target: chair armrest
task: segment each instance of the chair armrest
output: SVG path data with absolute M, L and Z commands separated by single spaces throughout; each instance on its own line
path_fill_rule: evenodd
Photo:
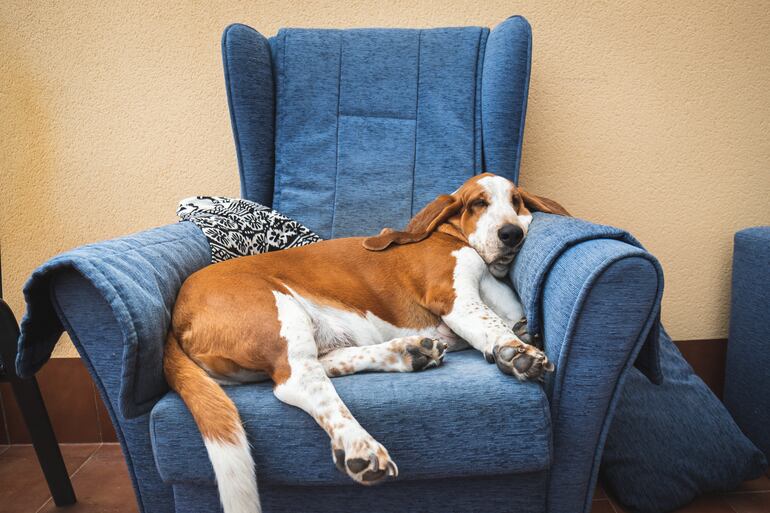
M 511 278 L 522 299 L 532 332 L 542 335 L 547 355 L 557 368 L 546 379 L 545 388 L 549 398 L 553 430 L 553 461 L 549 480 L 548 512 L 566 512 L 589 511 L 603 446 L 625 373 L 633 365 L 644 345 L 646 358 L 637 363 L 650 372 L 651 379 L 657 379 L 657 338 L 647 336 L 657 324 L 663 284 L 659 263 L 632 237 L 620 229 L 590 223 L 579 219 L 536 213 L 525 243 L 512 270 Z
M 192 273 L 210 263 L 210 249 L 202 232 L 190 222 L 184 222 L 78 248 L 55 257 L 35 271 L 25 286 L 24 292 L 28 307 L 22 324 L 17 368 L 22 376 L 34 373 L 48 358 L 63 329 L 67 328 L 84 360 L 93 364 L 92 372 L 97 380 L 119 377 L 119 390 L 106 389 L 111 401 L 117 395 L 117 403 L 125 419 L 145 414 L 168 389 L 162 371 L 162 351 L 174 301 L 183 281 Z M 106 334 L 107 327 L 113 327 L 117 330 Z M 99 352 L 100 358 L 92 358 L 92 352 Z M 97 297 L 107 308 L 95 303 Z M 106 350 L 111 357 L 103 357 Z
M 553 430 L 553 461 L 549 486 L 549 512 L 575 512 L 574 504 L 583 504 L 583 511 L 589 511 L 604 443 L 626 371 L 632 366 L 652 326 L 656 324 L 662 287 L 657 263 L 643 250 L 620 241 L 599 239 L 581 243 L 569 249 L 559 258 L 546 279 L 543 295 L 543 335 L 548 356 L 556 365 L 556 370 L 545 386 L 550 399 Z
M 89 279 L 74 269 L 67 269 L 56 275 L 51 284 L 51 296 L 54 307 L 86 366 L 102 399 L 121 445 L 140 511 L 145 512 L 173 513 L 173 493 L 163 482 L 154 463 L 149 425 L 150 413 L 129 419 L 120 414 L 121 388 L 123 381 L 123 358 L 126 348 L 123 327 L 102 294 Z

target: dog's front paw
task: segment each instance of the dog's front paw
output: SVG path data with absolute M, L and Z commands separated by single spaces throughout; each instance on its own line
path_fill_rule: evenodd
M 528 322 L 525 316 L 521 318 L 521 319 L 514 324 L 513 329 L 514 333 L 520 340 L 526 344 L 532 344 L 532 338 L 528 331 Z
M 507 342 L 494 346 L 491 353 L 486 355 L 488 361 L 492 360 L 503 373 L 515 376 L 520 380 L 535 379 L 542 380 L 545 373 L 553 371 L 555 367 L 548 359 L 542 351 L 533 346 L 521 342 L 517 340 L 512 340 Z
M 378 484 L 389 477 L 394 478 L 398 477 L 398 469 L 395 463 L 391 459 L 386 449 L 369 435 L 365 433 L 361 438 L 347 442 L 343 441 L 339 444 L 333 444 L 332 449 L 334 463 L 340 471 L 347 474 L 355 481 L 361 484 L 368 485 Z
M 434 339 L 422 337 L 412 337 L 413 339 L 404 344 L 403 352 L 405 359 L 408 363 L 410 369 L 414 371 L 418 371 L 433 367 L 437 367 L 441 365 L 448 345 L 444 342 Z
M 541 350 L 543 349 L 542 338 L 537 334 L 531 334 L 528 330 L 528 322 L 525 316 L 514 324 L 513 329 L 514 333 L 518 338 L 520 340 L 526 344 L 531 345 Z

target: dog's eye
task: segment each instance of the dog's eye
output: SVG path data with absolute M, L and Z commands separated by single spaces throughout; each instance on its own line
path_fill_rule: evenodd
M 478 199 L 473 202 L 471 206 L 474 208 L 483 208 L 488 206 L 488 204 L 485 200 L 481 199 Z

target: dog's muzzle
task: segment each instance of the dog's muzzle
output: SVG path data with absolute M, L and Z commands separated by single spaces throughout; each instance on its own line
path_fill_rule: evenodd
M 502 255 L 499 256 L 488 265 L 491 273 L 498 278 L 502 278 L 506 276 L 523 243 L 523 239 L 522 238 L 515 247 L 509 248 L 504 248 L 505 250 Z

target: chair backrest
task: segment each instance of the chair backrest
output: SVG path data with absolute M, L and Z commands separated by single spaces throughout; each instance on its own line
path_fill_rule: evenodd
M 377 233 L 383 226 L 403 227 L 414 213 L 439 194 L 452 192 L 470 176 L 487 170 L 517 180 L 531 59 L 531 30 L 524 18 L 512 17 L 491 31 L 478 27 L 426 29 L 365 29 L 339 30 L 283 29 L 266 44 L 241 27 L 226 31 L 223 43 L 228 94 L 239 157 L 244 197 L 267 204 L 304 223 L 325 238 Z

